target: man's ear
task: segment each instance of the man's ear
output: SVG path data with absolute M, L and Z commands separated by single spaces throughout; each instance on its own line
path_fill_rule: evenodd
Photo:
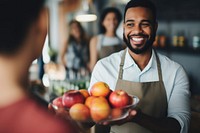
M 123 21 L 123 31 L 125 27 L 125 23 Z
M 156 32 L 158 28 L 158 22 L 156 20 L 154 27 L 154 31 Z

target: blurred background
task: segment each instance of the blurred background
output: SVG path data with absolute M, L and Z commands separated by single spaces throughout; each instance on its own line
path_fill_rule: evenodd
M 93 36 L 97 35 L 101 32 L 99 28 L 100 14 L 105 7 L 117 7 L 122 14 L 122 19 L 125 5 L 129 0 L 47 0 L 47 6 L 49 10 L 49 29 L 41 57 L 34 61 L 30 69 L 30 78 L 32 82 L 31 91 L 35 94 L 46 104 L 56 97 L 61 96 L 66 91 L 70 89 L 88 89 L 91 71 L 88 69 L 87 65 L 74 69 L 63 65 L 62 58 L 62 53 L 67 51 L 64 49 L 70 49 L 68 42 L 73 34 L 78 36 L 77 26 L 70 24 L 73 19 L 80 23 L 85 32 L 81 36 L 85 39 L 87 38 L 89 42 Z M 199 132 L 200 110 L 200 7 L 199 9 L 200 1 L 198 0 L 187 1 L 179 0 L 175 0 L 171 1 L 167 0 L 152 0 L 157 7 L 158 11 L 157 10 L 158 22 L 159 24 L 156 39 L 153 45 L 160 52 L 179 63 L 183 66 L 187 73 L 190 81 L 191 99 L 192 120 L 191 123 L 190 133 L 195 133 Z M 89 43 L 86 43 L 85 48 L 82 47 L 77 50 L 86 49 L 86 54 L 80 55 L 79 56 L 86 59 L 86 63 L 90 62 L 89 51 Z M 121 21 L 117 30 L 117 35 L 122 39 L 123 28 L 122 30 L 123 21 Z M 74 57 L 73 53 L 69 53 L 68 57 L 72 58 Z M 71 65 L 76 64 L 76 61 L 72 61 Z
M 39 80 L 47 89 L 46 91 L 52 92 L 56 95 L 60 95 L 68 89 L 87 89 L 90 78 L 90 72 L 85 68 L 81 68 L 81 70 L 75 72 L 60 65 L 60 49 L 62 49 L 69 37 L 69 22 L 74 19 L 81 23 L 89 39 L 99 33 L 99 17 L 101 12 L 104 8 L 109 6 L 118 8 L 121 12 L 123 16 L 124 5 L 129 1 L 127 0 L 61 0 L 48 0 L 49 16 L 49 29 L 45 44 L 41 58 L 34 61 L 32 67 L 30 68 L 31 80 Z M 199 9 L 200 1 L 198 0 L 187 1 L 177 0 L 170 1 L 168 0 L 153 0 L 157 7 L 158 11 L 158 19 L 159 25 L 155 42 L 154 43 L 154 47 L 160 52 L 181 64 L 185 69 L 188 74 L 190 81 L 190 88 L 193 95 L 200 94 L 200 24 L 200 7 Z M 123 34 L 122 26 L 123 22 L 121 22 L 116 32 L 121 39 Z M 49 101 L 49 92 L 48 94 L 45 98 Z

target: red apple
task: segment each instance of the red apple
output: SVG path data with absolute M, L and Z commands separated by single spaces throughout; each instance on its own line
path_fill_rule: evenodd
M 55 98 L 52 102 L 52 104 L 58 107 L 63 107 L 62 100 L 62 96 Z
M 62 102 L 63 106 L 69 108 L 73 105 L 77 103 L 84 103 L 85 101 L 85 97 L 81 94 L 82 93 L 77 90 L 71 90 L 66 92 L 65 92 L 62 97 Z
M 111 93 L 109 96 L 109 101 L 112 106 L 112 107 L 117 108 L 123 107 L 130 104 L 130 96 L 127 94 L 128 93 L 123 90 L 116 90 L 112 92 Z
M 111 92 L 111 90 L 107 83 L 103 82 L 99 82 L 101 81 L 94 83 L 90 90 L 90 94 L 93 96 L 100 96 L 107 97 Z

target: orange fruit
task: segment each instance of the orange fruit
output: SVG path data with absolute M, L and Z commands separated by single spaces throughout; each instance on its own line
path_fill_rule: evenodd
M 111 112 L 111 118 L 113 119 L 121 117 L 122 113 L 123 113 L 122 110 L 123 109 L 117 108 L 113 108 Z
M 94 98 L 91 103 L 90 108 L 90 113 L 93 121 L 98 122 L 102 120 L 107 119 L 110 114 L 111 110 L 110 106 L 108 102 L 105 97 L 96 97 L 98 98 Z
M 81 92 L 82 95 L 86 98 L 90 96 L 88 90 L 84 89 L 80 89 L 79 92 Z
M 87 97 L 85 101 L 85 105 L 89 107 L 89 109 L 92 103 L 93 99 L 98 98 L 95 96 L 90 96 L 88 97 Z
M 78 104 L 74 104 L 69 110 L 69 113 L 72 119 L 76 120 L 77 121 L 86 121 L 90 119 L 90 110 L 86 105 L 81 103 L 76 103 Z
M 91 88 L 90 90 L 90 94 L 93 96 L 101 96 L 106 97 L 110 94 L 111 90 L 107 83 L 103 82 L 99 82 L 101 81 L 94 83 Z

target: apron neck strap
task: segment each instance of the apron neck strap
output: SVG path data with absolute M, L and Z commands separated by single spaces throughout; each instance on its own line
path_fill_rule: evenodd
M 102 35 L 100 37 L 100 43 L 102 46 L 103 41 L 105 37 L 106 36 Z
M 121 79 L 122 79 L 123 72 L 123 68 L 125 59 L 126 51 L 129 49 L 127 48 L 126 48 L 123 53 L 122 58 L 121 56 L 121 61 L 120 65 L 118 78 Z
M 158 73 L 159 81 L 162 81 L 162 77 L 161 66 L 159 58 L 155 49 L 154 50 L 156 58 L 157 64 Z
M 122 58 L 121 56 L 121 61 L 119 71 L 118 79 L 122 79 L 123 73 L 123 68 L 125 59 L 126 51 L 129 49 L 127 48 L 126 48 L 123 53 Z M 160 61 L 158 56 L 156 50 L 154 50 L 156 58 L 157 64 L 158 73 L 159 81 L 162 81 L 162 75 Z

